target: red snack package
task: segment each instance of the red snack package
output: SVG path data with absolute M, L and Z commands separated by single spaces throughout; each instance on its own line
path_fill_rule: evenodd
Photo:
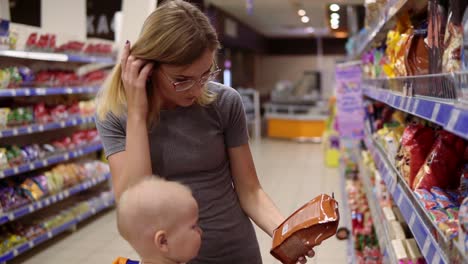
M 34 106 L 34 117 L 37 123 L 41 123 L 42 124 L 47 123 L 52 121 L 52 119 L 47 110 L 44 103 L 40 103 Z
M 335 199 L 327 195 L 323 194 L 318 196 L 303 206 L 295 212 L 274 230 L 273 243 L 270 253 L 283 263 L 295 264 L 300 256 L 303 256 L 315 246 L 319 244 L 324 240 L 334 235 L 337 230 L 339 219 L 338 204 Z
M 51 115 L 54 121 L 58 121 L 66 119 L 68 117 L 67 108 L 65 105 L 59 105 L 50 110 L 51 114 Z
M 410 186 L 413 186 L 414 179 L 430 151 L 435 139 L 435 134 L 432 128 L 426 127 L 421 124 L 411 124 L 405 128 L 402 137 L 400 150 L 397 159 L 400 158 L 397 162 L 397 166 L 403 176 Z
M 444 189 L 457 188 L 460 180 L 456 173 L 461 164 L 465 149 L 465 144 L 464 140 L 453 134 L 446 131 L 440 131 L 437 139 L 431 151 L 423 165 L 416 176 L 413 187 L 413 189 L 418 189 L 418 188 L 430 190 L 434 186 Z

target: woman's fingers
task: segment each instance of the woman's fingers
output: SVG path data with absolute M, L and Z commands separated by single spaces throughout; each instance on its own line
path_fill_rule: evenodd
M 121 61 L 122 76 L 126 69 L 127 61 L 130 51 L 130 43 L 131 42 L 127 41 L 122 52 Z
M 130 58 L 134 56 L 130 56 L 128 63 L 129 63 L 127 67 L 128 69 L 129 67 L 127 74 L 129 74 L 127 77 L 129 82 L 134 83 L 138 80 L 139 74 L 142 68 L 146 61 L 145 60 L 137 59 L 132 60 L 130 65 Z
M 149 62 L 143 67 L 143 68 L 140 72 L 138 78 L 138 82 L 141 82 L 146 83 L 147 78 L 148 78 L 152 71 L 153 67 L 153 63 Z
M 303 264 L 304 264 L 308 261 L 304 258 L 306 257 L 299 257 L 298 262 L 298 263 Z

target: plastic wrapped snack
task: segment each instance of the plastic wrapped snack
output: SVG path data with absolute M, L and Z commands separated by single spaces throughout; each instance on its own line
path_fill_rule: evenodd
M 457 175 L 457 171 L 463 158 L 465 148 L 465 144 L 464 140 L 446 131 L 440 131 L 437 139 L 431 151 L 423 165 L 420 169 L 414 181 L 413 189 L 430 189 L 435 186 L 444 189 L 455 188 L 458 186 L 460 179 Z
M 413 186 L 414 179 L 430 151 L 435 138 L 434 130 L 421 124 L 410 124 L 405 130 L 402 137 L 400 151 L 396 158 L 396 165 L 409 185 L 409 186 Z
M 444 45 L 445 49 L 443 55 L 442 67 L 444 72 L 457 72 L 461 70 L 462 66 L 463 35 L 462 21 L 463 13 L 465 9 L 466 5 L 466 0 L 450 0 L 449 10 L 448 14 L 448 18 L 445 31 L 444 40 Z
M 303 256 L 315 246 L 319 244 L 324 240 L 334 235 L 337 230 L 339 219 L 338 204 L 336 200 L 325 194 L 318 196 L 297 210 L 280 225 L 274 231 L 272 248 L 270 252 L 272 255 L 283 263 L 296 263 L 299 257 Z

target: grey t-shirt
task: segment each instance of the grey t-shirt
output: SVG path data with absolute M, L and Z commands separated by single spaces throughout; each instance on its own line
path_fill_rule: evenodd
M 242 209 L 233 186 L 229 157 L 227 152 L 228 148 L 240 146 L 248 143 L 248 136 L 245 115 L 240 95 L 234 89 L 212 82 L 208 84 L 208 89 L 217 94 L 217 98 L 211 105 L 204 107 L 195 104 L 189 107 L 161 111 L 159 123 L 150 130 L 149 137 L 151 157 L 153 173 L 170 180 L 179 181 L 189 186 L 199 204 L 199 222 L 203 231 L 201 248 L 198 256 L 191 264 L 205 263 L 228 264 L 256 264 L 262 262 L 257 240 L 252 223 Z M 106 120 L 97 121 L 97 127 L 103 143 L 106 156 L 125 150 L 126 118 L 109 114 Z

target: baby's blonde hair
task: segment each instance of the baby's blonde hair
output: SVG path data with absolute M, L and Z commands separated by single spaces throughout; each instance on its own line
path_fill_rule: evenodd
M 160 230 L 169 230 L 175 226 L 180 215 L 180 208 L 193 198 L 190 188 L 180 183 L 172 181 L 168 181 L 156 176 L 151 176 L 142 180 L 122 193 L 117 205 L 117 227 L 120 234 L 137 252 L 141 257 L 151 253 L 154 234 Z
M 138 58 L 155 62 L 155 68 L 161 64 L 169 64 L 179 66 L 189 65 L 201 57 L 206 50 L 215 51 L 220 48 L 220 44 L 216 32 L 205 14 L 195 6 L 181 0 L 174 0 L 166 3 L 159 7 L 149 15 L 144 24 L 138 40 L 132 44 L 130 54 Z M 104 120 L 109 112 L 119 117 L 125 114 L 127 100 L 121 78 L 122 69 L 119 62 L 114 68 L 97 97 L 97 115 L 100 120 Z M 159 100 L 154 100 L 155 95 L 153 90 L 148 88 L 147 92 L 149 106 L 148 123 L 150 124 L 159 118 L 160 108 L 160 104 Z M 210 104 L 214 101 L 216 95 L 205 88 L 202 94 L 198 99 L 197 103 L 203 106 Z

